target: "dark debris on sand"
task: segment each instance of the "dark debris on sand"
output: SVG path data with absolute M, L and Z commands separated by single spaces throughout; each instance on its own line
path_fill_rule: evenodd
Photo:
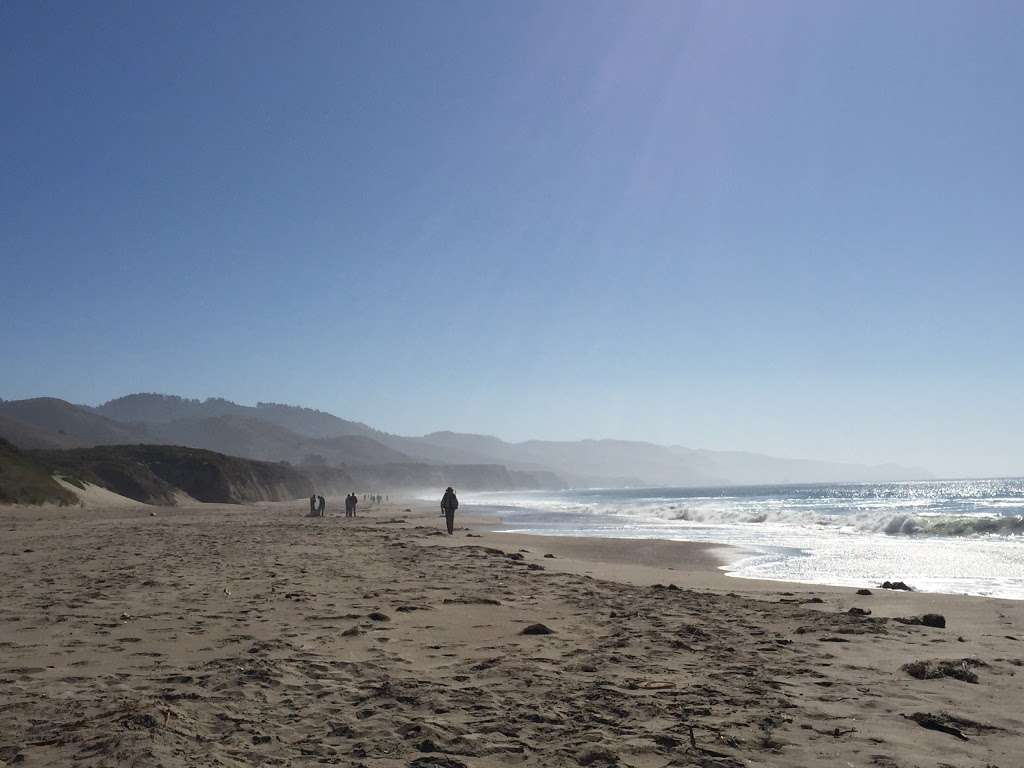
M 1003 731 L 1003 729 L 992 725 L 957 716 L 947 712 L 934 713 L 916 712 L 909 715 L 904 714 L 903 717 L 913 721 L 924 728 L 948 734 L 964 741 L 969 741 L 968 732 L 973 736 Z
M 913 588 L 902 581 L 885 581 L 878 587 L 882 589 L 907 591 L 913 591 Z
M 535 623 L 529 625 L 522 630 L 520 634 L 527 635 L 547 635 L 554 634 L 554 630 L 541 623 Z
M 414 759 L 408 763 L 409 768 L 468 768 L 467 764 L 461 761 L 451 757 L 443 755 L 432 755 Z
M 970 658 L 962 658 L 964 659 L 915 661 L 904 665 L 902 669 L 913 677 L 923 680 L 938 679 L 947 677 L 970 683 L 978 683 L 978 675 L 973 670 L 974 668 L 986 666 L 985 662 Z
M 946 628 L 946 622 L 945 617 L 939 614 L 929 613 L 919 617 L 897 617 L 892 620 L 906 625 L 925 626 L 936 628 Z

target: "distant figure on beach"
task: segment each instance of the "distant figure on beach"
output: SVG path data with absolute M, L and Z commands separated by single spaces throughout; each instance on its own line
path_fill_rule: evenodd
M 355 517 L 356 513 L 356 508 L 358 501 L 358 497 L 353 493 L 351 493 L 346 496 L 345 505 L 345 517 Z
M 310 516 L 314 516 L 316 513 L 317 499 L 316 495 L 310 495 Z
M 318 496 L 318 508 L 319 516 L 324 517 L 325 515 L 326 499 L 322 496 Z
M 352 517 L 357 517 L 357 507 L 359 502 L 359 498 L 356 494 L 352 493 Z
M 455 510 L 458 508 L 458 501 L 455 493 L 452 487 L 448 487 L 443 496 L 441 502 L 441 508 L 446 520 L 447 531 L 449 535 L 453 535 Z

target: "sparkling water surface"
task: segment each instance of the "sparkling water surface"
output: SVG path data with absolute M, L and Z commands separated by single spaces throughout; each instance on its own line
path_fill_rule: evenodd
M 828 484 L 698 488 L 605 489 L 462 494 L 463 503 L 475 507 L 474 511 L 497 514 L 503 521 L 502 530 L 528 534 L 664 539 L 729 544 L 740 548 L 739 557 L 723 567 L 732 576 L 850 586 L 875 586 L 885 579 L 906 581 L 919 590 L 1024 599 L 1024 478 L 864 484 Z

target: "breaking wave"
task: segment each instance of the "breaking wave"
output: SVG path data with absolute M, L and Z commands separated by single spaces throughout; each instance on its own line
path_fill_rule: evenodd
M 955 537 L 982 535 L 1014 536 L 1024 533 L 1024 515 L 987 516 L 983 515 L 959 516 L 923 515 L 919 516 L 899 514 L 888 519 L 884 525 L 873 529 L 889 535 L 909 535 Z
M 869 484 L 772 486 L 711 489 L 582 490 L 552 493 L 487 494 L 486 503 L 511 511 L 532 513 L 555 519 L 562 517 L 592 516 L 629 522 L 689 527 L 782 526 L 845 532 L 878 533 L 893 536 L 1016 536 L 1024 534 L 1024 479 Z
M 729 575 L 760 579 L 870 587 L 886 579 L 901 579 L 921 590 L 1024 599 L 1024 484 L 1024 480 L 978 480 L 867 485 L 816 485 L 691 489 L 599 490 L 463 495 L 464 502 L 481 505 L 501 518 L 504 530 L 535 534 L 700 541 L 733 546 L 738 557 L 724 567 Z

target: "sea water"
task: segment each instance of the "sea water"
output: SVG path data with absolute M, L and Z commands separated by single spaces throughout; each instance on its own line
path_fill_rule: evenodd
M 503 531 L 534 534 L 665 539 L 729 544 L 737 547 L 738 556 L 723 567 L 728 574 L 739 577 L 852 586 L 876 586 L 883 580 L 903 580 L 919 590 L 1024 599 L 1024 478 L 857 484 L 810 484 L 707 488 L 592 489 L 584 490 L 465 494 L 462 502 L 501 517 Z

